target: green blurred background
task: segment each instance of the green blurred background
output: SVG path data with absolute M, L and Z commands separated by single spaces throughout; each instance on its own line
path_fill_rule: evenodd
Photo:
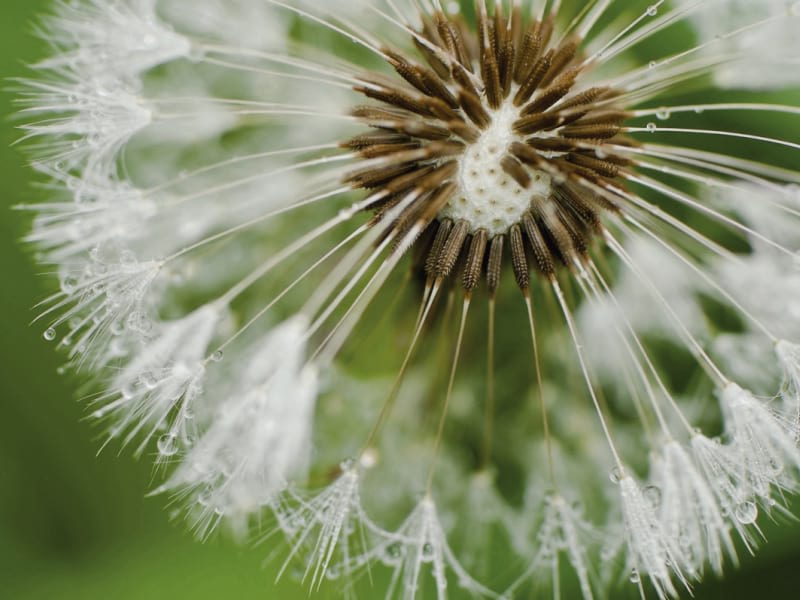
M 9 117 L 0 124 L 0 168 L 3 196 L 0 212 L 0 405 L 0 598 L 19 599 L 176 599 L 233 598 L 288 599 L 309 597 L 306 590 L 289 580 L 275 584 L 275 564 L 267 563 L 268 544 L 249 550 L 223 538 L 200 544 L 178 523 L 171 522 L 163 499 L 145 499 L 145 492 L 152 488 L 150 465 L 111 448 L 98 456 L 98 430 L 83 420 L 84 411 L 76 400 L 78 383 L 56 373 L 61 359 L 41 336 L 41 328 L 30 326 L 34 305 L 50 286 L 40 267 L 34 266 L 18 241 L 28 227 L 25 216 L 11 210 L 12 205 L 36 198 L 23 155 L 10 146 L 18 135 Z M 698 599 L 800 598 L 800 524 L 766 526 L 768 540 L 756 558 L 745 558 L 741 570 L 730 572 L 723 583 L 710 581 L 695 591 Z M 47 0 L 2 0 L 0 7 L 0 73 L 7 78 L 25 74 L 24 62 L 43 56 L 44 47 L 31 33 L 34 17 L 48 6 Z M 10 115 L 13 110 L 11 94 L 0 94 L 0 115 Z M 378 589 L 361 597 L 384 597 Z M 632 596 L 634 590 L 620 591 L 619 598 Z M 333 590 L 321 596 L 338 597 Z

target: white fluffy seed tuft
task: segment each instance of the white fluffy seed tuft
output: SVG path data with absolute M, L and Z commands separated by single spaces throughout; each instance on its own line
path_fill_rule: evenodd
M 739 485 L 746 495 L 762 500 L 768 509 L 773 503 L 772 492 L 789 491 L 796 489 L 795 479 L 786 476 L 800 468 L 800 451 L 795 442 L 792 423 L 747 391 L 734 384 L 730 384 L 721 392 L 721 401 L 727 434 L 739 468 Z
M 89 0 L 82 2 L 60 2 L 55 15 L 45 20 L 44 28 L 48 41 L 61 51 L 49 59 L 38 64 L 40 68 L 57 71 L 79 72 L 86 77 L 103 79 L 135 76 L 151 68 L 168 61 L 190 56 L 191 46 L 189 40 L 173 31 L 171 27 L 160 20 L 156 13 L 156 0 L 127 0 L 112 2 L 101 0 Z
M 591 566 L 590 549 L 596 546 L 598 533 L 585 518 L 579 505 L 570 502 L 560 495 L 554 494 L 546 497 L 543 506 L 543 515 L 536 535 L 537 549 L 528 569 L 508 591 L 513 592 L 526 579 L 531 578 L 539 584 L 549 579 L 554 591 L 560 588 L 560 582 L 553 579 L 559 577 L 562 557 L 566 559 L 575 574 L 583 600 L 592 600 L 595 596 L 592 583 L 594 572 Z
M 700 10 L 692 10 L 690 17 L 701 36 L 702 41 L 709 43 L 708 53 L 727 53 L 734 58 L 719 66 L 713 73 L 718 85 L 735 88 L 769 89 L 797 84 L 800 79 L 796 66 L 800 56 L 800 40 L 796 34 L 800 21 L 800 13 L 796 0 L 726 0 L 708 3 L 696 3 L 691 0 L 681 0 L 679 4 L 689 7 L 700 5 Z M 736 35 L 730 33 L 741 29 L 745 29 Z
M 318 589 L 324 579 L 350 575 L 351 571 L 359 565 L 366 549 L 359 547 L 364 540 L 366 515 L 361 505 L 359 490 L 361 475 L 358 468 L 351 465 L 343 465 L 343 472 L 337 480 L 317 495 L 309 498 L 290 490 L 294 498 L 276 505 L 275 513 L 281 530 L 290 542 L 291 548 L 283 567 L 282 572 L 299 556 L 304 556 L 306 563 L 305 578 L 313 589 Z
M 275 328 L 251 353 L 247 364 L 237 378 L 236 389 L 219 406 L 208 427 L 191 446 L 182 462 L 170 479 L 159 491 L 169 491 L 193 495 L 195 502 L 195 526 L 199 535 L 206 536 L 224 516 L 235 531 L 243 535 L 247 530 L 249 517 L 264 507 L 271 505 L 293 477 L 304 478 L 310 457 L 312 421 L 318 386 L 316 369 L 305 364 L 305 336 L 307 321 L 302 317 L 296 317 Z
M 143 312 L 131 313 L 125 326 L 141 339 L 126 365 L 114 379 L 111 393 L 106 397 L 112 401 L 95 411 L 95 417 L 110 417 L 117 423 L 112 430 L 115 437 L 127 430 L 125 441 L 129 442 L 138 437 L 143 438 L 139 450 L 143 451 L 149 440 L 159 434 L 159 450 L 160 460 L 168 460 L 174 457 L 180 449 L 190 446 L 195 438 L 194 413 L 203 391 L 203 383 L 206 373 L 206 352 L 222 315 L 217 307 L 205 306 L 177 321 L 154 324 Z
M 102 80 L 86 79 L 80 74 L 59 77 L 54 81 L 26 81 L 29 90 L 26 102 L 29 106 L 26 113 L 32 116 L 45 115 L 45 119 L 21 126 L 25 134 L 21 141 L 34 144 L 40 156 L 39 162 L 48 161 L 55 171 L 60 173 L 81 172 L 83 180 L 90 181 L 96 178 L 113 177 L 117 172 L 116 160 L 123 147 L 137 133 L 149 125 L 153 119 L 152 111 L 141 101 L 137 84 L 125 81 L 108 79 Z
M 781 339 L 776 346 L 776 351 L 783 374 L 783 383 L 781 389 L 781 396 L 783 400 L 783 411 L 791 426 L 795 442 L 800 442 L 800 346 Z
M 730 527 L 726 522 L 711 483 L 694 463 L 690 454 L 677 441 L 668 441 L 654 460 L 652 481 L 660 492 L 659 518 L 665 534 L 673 546 L 679 549 L 677 556 L 683 570 L 692 577 L 699 577 L 707 560 L 716 573 L 721 575 L 726 556 L 736 563 L 736 552 L 730 534 Z
M 369 558 L 379 561 L 394 571 L 386 598 L 400 597 L 404 600 L 416 600 L 421 592 L 423 571 L 429 568 L 435 584 L 437 600 L 446 600 L 448 581 L 447 574 L 448 570 L 456 576 L 459 587 L 477 597 L 495 597 L 496 595 L 473 579 L 461 565 L 448 544 L 446 534 L 442 526 L 433 500 L 427 496 L 420 501 L 415 509 L 396 532 L 382 532 L 380 542 L 370 551 Z
M 660 599 L 679 595 L 672 579 L 677 580 L 689 590 L 689 585 L 679 561 L 680 549 L 664 530 L 663 526 L 657 515 L 657 508 L 650 494 L 645 495 L 637 482 L 631 476 L 625 476 L 619 481 L 621 504 L 626 529 L 631 566 L 636 578 L 647 575 Z

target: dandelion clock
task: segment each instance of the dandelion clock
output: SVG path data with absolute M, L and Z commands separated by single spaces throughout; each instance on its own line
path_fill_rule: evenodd
M 782 0 L 587 1 L 525 0 L 442 2 L 436 0 L 62 0 L 37 28 L 51 50 L 18 85 L 24 144 L 48 193 L 41 203 L 20 207 L 34 216 L 28 241 L 58 280 L 38 309 L 37 327 L 87 385 L 85 405 L 108 446 L 154 462 L 153 495 L 202 540 L 218 533 L 261 543 L 284 577 L 301 580 L 310 593 L 360 598 L 609 598 L 621 593 L 644 598 L 688 598 L 704 577 L 721 577 L 764 543 L 763 523 L 792 519 L 788 506 L 800 482 L 800 270 L 800 109 L 776 92 L 798 83 L 800 4 Z

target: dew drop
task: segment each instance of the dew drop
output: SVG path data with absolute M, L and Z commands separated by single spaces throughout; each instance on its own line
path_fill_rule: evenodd
M 289 525 L 292 531 L 298 531 L 306 526 L 307 522 L 306 518 L 302 514 L 298 514 L 293 516 L 290 520 Z
M 79 282 L 77 278 L 73 276 L 68 276 L 63 279 L 61 283 L 61 287 L 62 291 L 66 294 L 72 294 L 78 288 Z
M 161 456 L 168 457 L 174 456 L 178 451 L 177 436 L 173 433 L 169 433 L 160 437 L 157 442 L 158 450 Z
M 155 389 L 158 385 L 158 380 L 156 376 L 151 372 L 145 372 L 141 377 L 141 381 L 143 385 L 147 388 L 151 390 Z
M 643 494 L 645 498 L 650 504 L 653 509 L 657 509 L 661 504 L 662 497 L 662 493 L 660 488 L 656 486 L 648 486 L 643 490 Z
M 653 69 L 655 69 L 657 65 L 656 61 L 650 61 L 648 65 L 648 68 L 652 70 Z
M 135 311 L 128 316 L 126 323 L 128 329 L 138 333 L 146 333 L 152 328 L 152 324 L 147 316 L 143 312 Z
M 736 520 L 745 525 L 753 524 L 756 520 L 758 515 L 758 507 L 753 502 L 747 501 L 738 505 L 735 510 L 735 516 Z
M 217 350 L 210 356 L 210 360 L 214 362 L 220 362 L 224 359 L 224 354 L 222 350 Z
M 328 568 L 326 572 L 326 577 L 330 580 L 334 580 L 338 579 L 341 575 L 341 568 L 337 565 L 333 565 Z
M 132 330 L 136 329 L 139 323 L 139 321 L 142 317 L 141 313 L 137 312 L 132 312 L 128 317 L 126 323 L 128 328 Z
M 388 545 L 385 550 L 386 558 L 390 560 L 394 560 L 398 559 L 402 556 L 403 552 L 401 544 L 397 542 L 395 542 Z
M 648 7 L 646 11 L 647 15 L 653 17 L 657 15 L 658 13 L 658 8 L 656 5 L 652 5 Z
M 657 129 L 657 124 L 653 122 L 649 122 L 646 126 L 647 131 L 651 133 L 655 132 Z
M 56 336 L 56 331 L 55 329 L 51 327 L 46 330 L 43 334 L 44 339 L 47 341 L 51 341 L 55 340 Z
M 422 547 L 422 554 L 423 560 L 432 560 L 434 555 L 434 546 L 430 543 L 425 543 Z
M 780 475 L 783 471 L 785 467 L 783 461 L 776 457 L 774 457 L 769 459 L 768 463 L 769 467 L 768 472 L 771 475 L 776 476 Z
M 635 584 L 639 584 L 641 580 L 641 577 L 639 571 L 635 568 L 634 567 L 631 571 L 629 578 L 630 582 Z
M 353 217 L 355 213 L 355 209 L 351 207 L 351 208 L 340 209 L 338 216 L 342 221 L 348 220 Z
M 378 463 L 379 459 L 378 452 L 374 449 L 371 448 L 364 451 L 360 458 L 359 462 L 360 466 L 366 469 L 372 468 Z
M 123 399 L 128 400 L 132 399 L 135 395 L 136 391 L 133 383 L 123 386 L 120 392 Z
M 612 483 L 619 484 L 623 477 L 623 470 L 619 467 L 614 467 L 611 472 L 609 477 Z
M 671 111 L 668 109 L 664 108 L 657 110 L 656 115 L 657 119 L 664 121 L 669 119 L 671 116 Z

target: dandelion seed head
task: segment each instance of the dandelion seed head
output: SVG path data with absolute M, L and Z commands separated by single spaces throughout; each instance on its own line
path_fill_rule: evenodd
M 671 598 L 688 594 L 705 573 L 736 565 L 735 537 L 752 551 L 760 540 L 759 519 L 784 514 L 800 470 L 800 309 L 797 305 L 798 176 L 791 127 L 770 135 L 762 115 L 788 122 L 800 115 L 796 106 L 696 95 L 692 105 L 673 100 L 682 90 L 777 87 L 792 84 L 794 4 L 728 2 L 474 2 L 247 0 L 78 0 L 60 3 L 41 28 L 53 51 L 20 85 L 26 143 L 48 199 L 22 208 L 34 216 L 29 240 L 58 278 L 57 289 L 41 306 L 44 338 L 67 351 L 71 366 L 92 380 L 91 414 L 107 427 L 109 441 L 155 460 L 156 494 L 169 497 L 201 539 L 225 528 L 241 539 L 263 533 L 284 574 L 295 573 L 314 591 L 333 584 L 353 598 L 385 572 L 386 588 L 366 593 L 391 598 L 447 597 L 457 590 L 488 598 L 547 595 L 603 598 L 623 579 L 646 597 Z

